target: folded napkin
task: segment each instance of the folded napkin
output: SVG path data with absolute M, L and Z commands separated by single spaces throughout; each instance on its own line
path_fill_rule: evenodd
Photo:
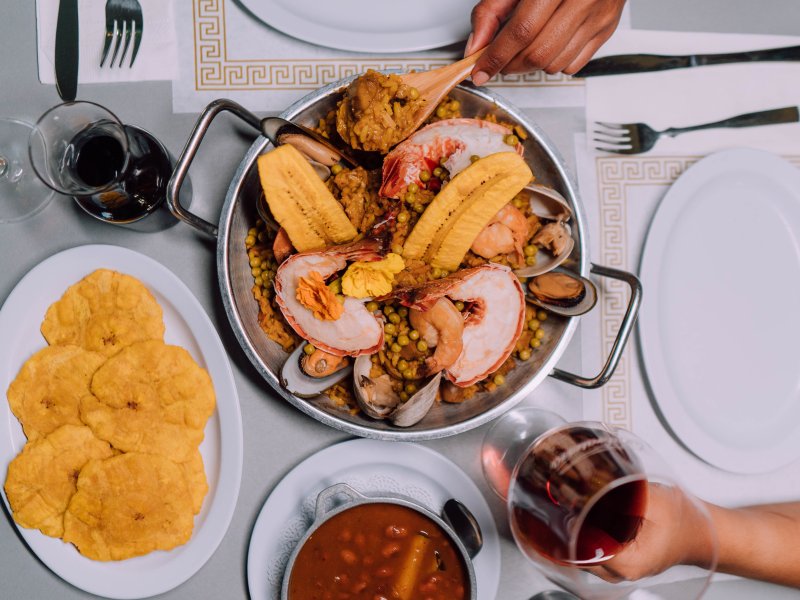
M 621 156 L 594 151 L 590 135 L 577 135 L 575 144 L 580 193 L 590 233 L 590 257 L 593 262 L 637 273 L 647 232 L 658 204 L 671 185 L 690 165 L 711 152 L 732 147 L 751 146 L 780 154 L 800 168 L 800 124 L 693 133 L 659 141 L 653 150 L 643 155 Z M 587 119 L 590 131 L 593 120 L 625 122 L 643 121 L 658 127 L 699 123 L 745 112 L 800 103 L 800 63 L 758 64 L 685 69 L 651 74 L 625 75 L 587 79 Z M 708 500 L 729 506 L 798 499 L 797 462 L 772 472 L 753 475 L 727 473 L 700 460 L 671 435 L 657 415 L 647 390 L 637 342 L 634 335 L 626 349 L 616 374 L 604 388 L 583 392 L 584 418 L 602 420 L 630 429 L 649 442 L 668 463 L 691 492 Z M 603 49 L 604 54 L 639 52 L 667 54 L 734 51 L 800 44 L 797 38 L 717 34 L 622 31 Z M 583 364 L 586 371 L 600 367 L 617 332 L 628 298 L 626 286 L 599 279 L 602 294 L 597 308 L 582 318 Z M 643 303 L 648 302 L 648 289 L 644 290 Z
M 105 4 L 96 0 L 78 0 L 80 50 L 78 83 L 124 82 L 152 80 L 173 80 L 177 73 L 177 43 L 175 29 L 173 2 L 158 0 L 140 0 L 143 13 L 143 29 L 141 45 L 133 67 L 129 67 L 133 44 L 129 48 L 124 66 L 118 69 L 119 55 L 113 69 L 107 66 L 114 48 L 112 43 L 109 56 L 103 68 L 99 67 L 105 38 Z M 36 0 L 39 78 L 42 84 L 55 84 L 54 62 L 55 42 L 59 0 Z M 125 44 L 123 39 L 120 54 Z
M 643 122 L 658 130 L 716 121 L 740 114 L 800 104 L 800 62 L 740 63 L 628 75 L 594 77 L 586 79 L 586 112 L 588 133 L 592 133 L 594 121 L 618 123 Z M 598 56 L 633 53 L 670 54 L 722 53 L 800 45 L 800 37 L 644 31 L 627 30 L 618 32 L 599 52 Z M 738 129 L 717 129 L 683 134 L 675 138 L 661 137 L 653 151 L 666 154 L 690 147 L 693 152 L 704 154 L 736 145 L 745 145 L 778 152 L 798 147 L 796 141 L 800 134 L 800 123 Z M 596 136 L 588 135 L 589 143 Z
M 214 99 L 221 97 L 232 98 L 253 111 L 281 111 L 311 91 L 344 77 L 372 69 L 428 70 L 461 58 L 462 46 L 420 52 L 393 54 L 366 54 L 341 51 L 314 45 L 313 40 L 303 41 L 281 33 L 247 13 L 240 2 L 233 0 L 210 2 L 187 0 L 176 5 L 179 34 L 180 75 L 173 85 L 173 111 L 178 112 L 198 112 Z M 491 82 L 490 87 L 518 106 L 524 108 L 563 106 L 582 106 L 584 82 L 561 74 L 548 75 L 541 71 L 524 75 L 506 76 Z M 627 12 L 622 15 L 625 23 L 629 21 Z

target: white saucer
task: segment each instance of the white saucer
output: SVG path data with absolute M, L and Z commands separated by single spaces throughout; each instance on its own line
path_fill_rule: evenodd
M 800 245 L 800 171 L 780 157 L 758 150 L 734 149 L 712 154 L 689 169 L 675 182 L 658 207 L 646 239 L 640 269 L 644 298 L 639 318 L 640 347 L 647 379 L 662 418 L 685 446 L 706 462 L 730 472 L 757 473 L 774 470 L 800 459 Z
M 248 586 L 251 600 L 270 600 L 279 598 L 283 574 L 290 554 L 313 520 L 314 504 L 319 492 L 330 485 L 343 482 L 368 495 L 380 492 L 391 492 L 411 497 L 438 514 L 447 498 L 457 498 L 471 510 L 482 529 L 485 545 L 473 560 L 478 588 L 477 600 L 495 600 L 500 574 L 500 549 L 498 533 L 488 505 L 475 484 L 459 467 L 437 452 L 416 444 L 362 439 L 355 439 L 331 446 L 311 456 L 299 464 L 282 479 L 267 499 L 256 521 L 250 541 L 247 565 Z

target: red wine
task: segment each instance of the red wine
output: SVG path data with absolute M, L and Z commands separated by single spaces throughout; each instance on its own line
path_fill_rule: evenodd
M 641 471 L 635 458 L 613 443 L 606 434 L 583 427 L 573 427 L 562 430 L 556 435 L 537 443 L 520 465 L 511 493 L 511 527 L 521 547 L 530 555 L 537 554 L 559 563 L 576 563 L 599 562 L 614 555 L 635 538 L 641 526 L 647 505 L 648 485 L 644 477 L 616 485 L 616 480 Z M 572 555 L 569 545 L 580 515 L 588 505 L 588 511 L 577 535 L 575 551 Z
M 122 147 L 118 140 L 111 136 L 103 134 L 90 135 L 80 140 L 76 140 L 72 142 L 76 149 L 76 156 L 74 160 L 74 171 L 78 178 L 89 187 L 98 188 L 108 185 L 118 178 L 125 162 L 125 155 Z

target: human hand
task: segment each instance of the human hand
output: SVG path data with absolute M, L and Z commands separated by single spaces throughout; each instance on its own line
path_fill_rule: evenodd
M 510 74 L 542 70 L 550 74 L 561 72 L 572 74 L 582 68 L 615 30 L 626 0 L 480 0 L 472 10 L 472 31 L 464 55 L 469 55 L 482 48 L 487 48 L 472 70 L 472 82 L 481 86 L 499 72 Z
M 706 517 L 684 492 L 677 488 L 651 484 L 648 487 L 648 504 L 641 527 L 636 537 L 615 556 L 600 566 L 592 567 L 587 570 L 608 581 L 616 582 L 625 580 L 631 581 L 658 574 L 675 565 L 688 564 L 708 568 L 713 567 L 715 551 L 715 536 L 709 529 Z

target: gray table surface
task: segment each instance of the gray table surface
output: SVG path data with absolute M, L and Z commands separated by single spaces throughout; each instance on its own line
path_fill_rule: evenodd
M 251 529 L 262 504 L 283 475 L 303 459 L 347 436 L 321 425 L 273 396 L 240 350 L 224 314 L 217 285 L 213 244 L 182 223 L 159 234 L 142 234 L 100 223 L 83 214 L 71 201 L 58 197 L 40 215 L 14 226 L 0 225 L 0 300 L 4 299 L 26 272 L 53 253 L 86 243 L 108 243 L 129 247 L 162 262 L 189 286 L 209 315 L 230 355 L 244 419 L 244 470 L 237 508 L 226 536 L 208 563 L 187 582 L 162 596 L 171 600 L 205 598 L 247 598 L 246 559 Z M 800 35 L 800 4 L 795 0 L 669 0 L 632 0 L 633 25 L 640 28 Z M 39 84 L 36 73 L 35 3 L 31 0 L 3 0 L 0 21 L 0 115 L 31 122 L 59 100 L 54 87 Z M 123 122 L 138 125 L 155 133 L 174 154 L 180 151 L 197 115 L 173 113 L 169 82 L 81 86 L 78 97 L 100 103 L 114 110 Z M 479 484 L 492 509 L 502 540 L 502 570 L 498 599 L 525 600 L 538 591 L 553 587 L 528 564 L 511 541 L 502 506 L 484 485 L 477 456 L 485 427 L 453 438 L 425 444 L 456 462 Z M 252 137 L 225 117 L 210 132 L 190 172 L 195 192 L 192 210 L 215 222 L 230 178 Z M 40 563 L 19 538 L 6 512 L 0 518 L 0 599 L 76 599 L 90 596 L 59 579 Z M 574 167 L 572 135 L 583 130 L 583 111 L 576 109 L 547 109 L 531 113 Z M 714 583 L 707 598 L 799 598 L 799 591 L 742 580 Z M 534 404 L 549 396 L 568 418 L 579 416 L 576 393 L 564 384 L 551 381 L 527 403 Z M 579 353 L 572 348 L 564 357 L 562 366 L 580 370 Z

